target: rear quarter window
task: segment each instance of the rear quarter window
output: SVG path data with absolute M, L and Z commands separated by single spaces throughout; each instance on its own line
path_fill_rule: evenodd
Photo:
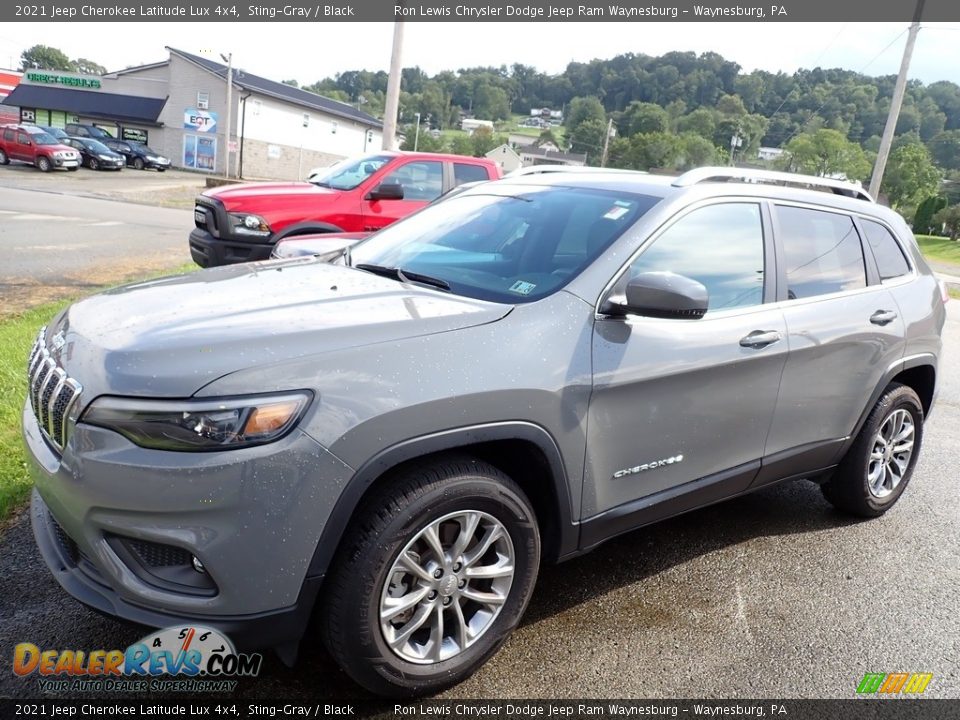
M 900 245 L 888 229 L 881 224 L 861 218 L 861 222 L 867 239 L 876 261 L 881 280 L 886 280 L 896 278 L 908 274 L 910 269 Z
M 866 275 L 862 245 L 852 219 L 849 215 L 797 207 L 778 206 L 779 233 L 785 251 L 788 299 L 806 298 L 866 287 Z
M 454 185 L 458 186 L 465 183 L 489 180 L 489 176 L 488 169 L 482 166 L 464 163 L 458 163 L 454 162 Z

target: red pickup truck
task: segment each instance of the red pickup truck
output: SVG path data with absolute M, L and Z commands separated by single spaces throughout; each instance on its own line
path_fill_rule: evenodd
M 202 268 L 268 258 L 275 243 L 284 237 L 307 234 L 375 231 L 414 212 L 460 184 L 501 178 L 499 166 L 487 159 L 444 154 L 383 151 L 378 153 L 344 160 L 306 182 L 277 182 L 228 185 L 208 190 L 197 197 L 194 212 L 195 227 L 189 237 L 191 257 Z

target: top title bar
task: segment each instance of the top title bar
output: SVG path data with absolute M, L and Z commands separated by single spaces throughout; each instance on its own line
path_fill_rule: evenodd
M 236 3 L 229 0 L 148 0 L 144 3 L 115 0 L 57 0 L 49 2 L 3 4 L 0 8 L 0 22 L 102 22 L 106 21 L 265 22 L 411 21 L 518 22 L 820 22 L 855 22 L 908 21 L 914 18 L 916 3 L 911 0 L 782 0 L 778 2 L 672 0 L 618 0 L 575 2 L 552 0 L 518 0 L 506 2 L 427 0 L 423 3 L 407 1 L 373 0 L 347 2 L 334 0 L 323 3 L 270 0 L 253 3 Z M 922 18 L 925 22 L 960 21 L 960 0 L 919 0 L 924 3 Z

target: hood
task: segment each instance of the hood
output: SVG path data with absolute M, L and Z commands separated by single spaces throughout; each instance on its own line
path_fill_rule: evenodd
M 62 312 L 47 329 L 47 339 L 68 375 L 83 384 L 82 407 L 102 394 L 150 397 L 189 397 L 211 381 L 235 371 L 338 350 L 454 330 L 499 320 L 513 306 L 480 301 L 402 283 L 348 267 L 329 265 L 309 259 L 226 266 L 122 287 L 79 301 Z
M 328 188 L 323 188 L 307 182 L 264 182 L 262 183 L 247 183 L 227 185 L 203 191 L 205 196 L 216 198 L 228 205 L 233 201 L 242 201 L 252 198 L 260 199 L 270 196 L 309 196 L 320 197 L 334 195 L 339 191 Z

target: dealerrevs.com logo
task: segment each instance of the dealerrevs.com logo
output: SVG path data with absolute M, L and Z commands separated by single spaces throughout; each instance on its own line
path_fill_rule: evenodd
M 89 691 L 120 692 L 170 691 L 199 692 L 206 691 L 219 692 L 232 691 L 236 684 L 235 677 L 254 677 L 261 671 L 262 655 L 237 653 L 229 639 L 217 630 L 199 626 L 179 626 L 160 630 L 147 636 L 123 650 L 43 650 L 31 643 L 19 643 L 14 649 L 13 672 L 20 677 L 37 676 L 41 692 Z

